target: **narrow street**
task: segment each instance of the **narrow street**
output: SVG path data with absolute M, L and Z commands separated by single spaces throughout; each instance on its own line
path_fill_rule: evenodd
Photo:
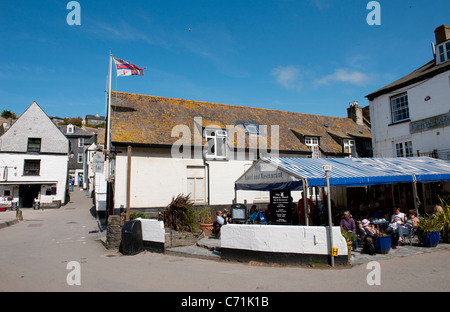
M 16 224 L 0 229 L 0 291 L 5 292 L 15 291 L 48 292 L 82 291 L 87 292 L 106 291 L 137 292 L 141 291 L 156 292 L 227 292 L 231 294 L 239 292 L 276 292 L 371 291 L 392 291 L 396 292 L 421 291 L 450 291 L 450 274 L 449 249 L 409 256 L 392 258 L 380 261 L 380 274 L 379 285 L 368 285 L 367 278 L 373 270 L 364 264 L 343 268 L 315 268 L 271 266 L 199 259 L 170 255 L 144 252 L 134 256 L 125 256 L 105 248 L 100 239 L 106 234 L 100 230 L 98 221 L 91 212 L 92 200 L 86 197 L 85 192 L 76 189 L 71 194 L 71 202 L 59 209 L 32 210 L 23 209 L 24 220 Z M 73 272 L 73 267 L 67 267 L 73 260 L 80 264 L 80 285 L 69 285 L 67 281 Z

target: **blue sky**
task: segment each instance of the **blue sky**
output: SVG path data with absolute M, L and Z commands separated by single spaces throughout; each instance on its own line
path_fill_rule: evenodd
M 432 59 L 431 42 L 435 42 L 434 29 L 441 25 L 450 23 L 450 0 L 400 0 L 378 1 L 381 9 L 381 26 L 368 26 L 366 18 L 371 11 L 366 8 L 368 0 L 226 0 L 183 0 L 109 1 L 79 0 L 81 25 L 68 26 L 66 19 L 71 10 L 66 9 L 68 1 L 55 0 L 23 1 L 0 1 L 0 110 L 10 110 L 20 115 L 35 100 L 49 116 L 74 117 L 98 113 L 105 116 L 105 94 L 110 52 L 117 57 L 146 68 L 144 77 L 113 77 L 112 86 L 114 90 L 152 95 L 341 117 L 345 117 L 349 102 L 358 101 L 362 107 L 368 105 L 366 95 L 409 73 Z

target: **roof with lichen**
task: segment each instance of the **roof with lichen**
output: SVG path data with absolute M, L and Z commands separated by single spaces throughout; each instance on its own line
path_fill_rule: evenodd
M 113 145 L 171 146 L 176 142 L 180 143 L 180 132 L 189 128 L 190 134 L 189 139 L 191 144 L 198 142 L 207 143 L 201 136 L 203 128 L 216 126 L 226 130 L 228 126 L 235 130 L 238 135 L 228 135 L 228 141 L 229 147 L 239 148 L 242 141 L 238 141 L 239 133 L 243 131 L 246 136 L 244 128 L 239 126 L 242 122 L 248 122 L 263 126 L 264 132 L 259 134 L 259 142 L 262 142 L 267 149 L 271 148 L 272 140 L 277 125 L 279 133 L 279 151 L 302 153 L 310 153 L 310 149 L 304 144 L 304 136 L 310 136 L 319 137 L 321 151 L 328 154 L 336 154 L 343 153 L 342 140 L 346 138 L 371 138 L 370 128 L 365 125 L 358 125 L 350 118 L 331 117 L 275 110 L 188 100 L 112 91 L 111 99 L 111 141 Z M 245 144 L 247 149 L 249 140 L 245 139 Z

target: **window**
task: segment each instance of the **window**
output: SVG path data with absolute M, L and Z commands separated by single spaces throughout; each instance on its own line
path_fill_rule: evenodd
M 355 141 L 352 139 L 344 139 L 343 142 L 344 148 L 344 152 L 348 153 L 349 155 L 349 157 L 357 157 L 356 149 L 355 145 Z
M 450 61 L 450 41 L 447 41 L 437 46 L 436 64 L 438 65 L 447 61 Z
M 410 141 L 406 142 L 405 143 L 405 156 L 408 157 L 413 157 L 413 155 L 412 142 Z
M 205 171 L 204 167 L 188 166 L 187 169 L 187 192 L 190 196 L 191 200 L 195 203 L 203 203 L 206 201 L 205 190 Z
M 78 138 L 78 147 L 84 147 L 84 140 L 86 139 L 82 138 Z
M 391 98 L 391 105 L 392 123 L 395 123 L 410 119 L 409 118 L 408 97 L 406 93 Z
M 395 144 L 395 153 L 396 157 L 413 157 L 413 153 L 412 142 L 410 141 L 406 141 L 408 142 L 400 142 Z
M 74 126 L 70 124 L 70 125 L 67 126 L 67 133 L 74 133 Z
M 305 145 L 312 151 L 311 158 L 320 158 L 319 143 L 319 141 L 317 137 L 305 137 Z
M 38 176 L 40 172 L 40 160 L 25 160 L 24 163 L 24 171 L 23 175 L 29 175 Z
M 205 129 L 205 140 L 206 138 L 208 149 L 207 147 L 206 155 L 207 157 L 219 159 L 223 159 L 227 157 L 227 133 L 225 130 L 217 129 Z
M 83 158 L 84 154 L 80 153 L 78 154 L 77 155 L 77 163 L 83 163 L 83 162 L 84 156 Z
M 40 152 L 41 148 L 41 138 L 28 138 L 27 152 Z
M 396 157 L 404 157 L 403 148 L 403 143 L 397 143 L 395 144 L 396 150 Z

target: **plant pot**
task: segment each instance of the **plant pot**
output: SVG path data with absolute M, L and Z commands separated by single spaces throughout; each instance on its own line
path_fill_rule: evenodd
M 379 237 L 375 237 L 374 241 L 375 245 L 376 253 L 385 254 L 389 253 L 389 251 L 391 248 L 391 236 L 389 235 L 385 236 Z
M 200 226 L 201 229 L 205 235 L 206 236 L 210 236 L 212 234 L 213 228 L 213 224 L 205 224 L 201 223 Z
M 439 231 L 433 231 L 431 232 L 426 232 L 421 235 L 421 242 L 424 247 L 435 247 L 438 245 L 440 237 Z
M 351 259 L 351 254 L 353 243 L 354 242 L 347 242 L 348 256 L 348 261 L 352 260 Z

